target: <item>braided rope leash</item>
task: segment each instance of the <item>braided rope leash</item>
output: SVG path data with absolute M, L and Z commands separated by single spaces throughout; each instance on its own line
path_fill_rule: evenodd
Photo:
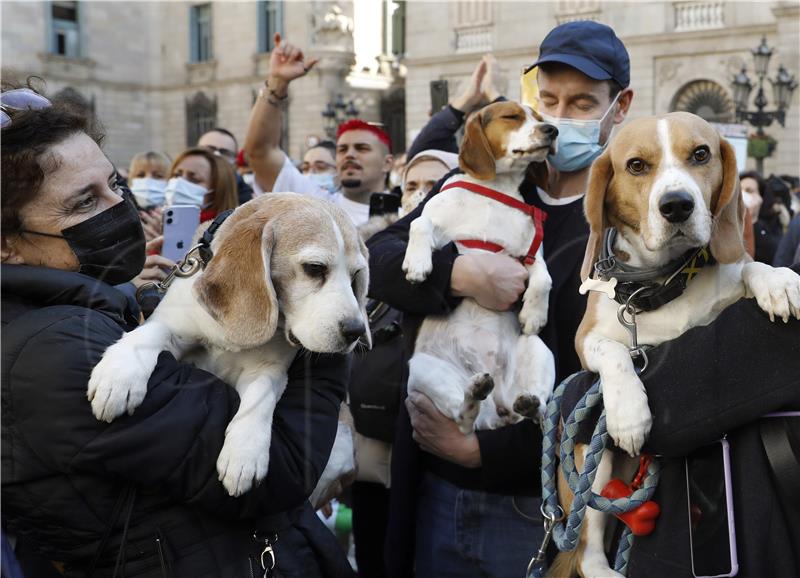
M 606 427 L 606 418 L 603 410 L 593 433 L 582 473 L 578 473 L 574 460 L 575 440 L 581 424 L 602 401 L 602 390 L 600 380 L 596 381 L 575 407 L 565 422 L 560 447 L 558 443 L 558 427 L 561 415 L 561 402 L 565 390 L 579 374 L 575 373 L 559 385 L 548 404 L 543 426 L 542 489 L 542 512 L 544 520 L 545 536 L 538 553 L 530 562 L 527 575 L 532 578 L 543 576 L 546 569 L 544 554 L 551 535 L 560 551 L 570 551 L 576 549 L 587 506 L 608 514 L 620 514 L 636 509 L 653 497 L 658 481 L 660 468 L 656 460 L 650 461 L 641 488 L 636 489 L 630 496 L 612 499 L 594 493 L 591 488 L 604 450 L 611 445 Z M 571 510 L 564 523 L 564 513 L 559 504 L 557 490 L 556 453 L 558 446 L 563 470 L 571 491 L 574 495 Z M 615 571 L 625 575 L 633 541 L 633 534 L 627 525 L 620 540 L 614 564 Z

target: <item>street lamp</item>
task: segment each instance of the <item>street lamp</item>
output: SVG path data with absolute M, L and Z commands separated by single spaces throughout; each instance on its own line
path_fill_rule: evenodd
M 354 102 L 350 100 L 346 103 L 341 94 L 337 94 L 336 98 L 326 103 L 325 109 L 320 113 L 323 118 L 325 132 L 332 141 L 335 137 L 338 125 L 346 120 L 355 118 L 359 116 L 360 112 L 355 106 Z
M 745 122 L 755 127 L 757 136 L 764 144 L 768 139 L 764 132 L 763 128 L 771 125 L 773 121 L 777 121 L 781 126 L 785 126 L 786 112 L 790 106 L 792 93 L 798 85 L 793 76 L 781 65 L 777 77 L 769 80 L 773 88 L 773 98 L 778 110 L 764 111 L 768 103 L 763 88 L 764 80 L 767 73 L 769 61 L 774 51 L 766 44 L 766 38 L 762 37 L 761 43 L 755 50 L 751 50 L 754 62 L 754 69 L 758 79 L 758 90 L 754 101 L 755 111 L 747 110 L 749 98 L 753 86 L 743 67 L 740 73 L 736 74 L 730 83 L 738 122 Z M 756 158 L 758 171 L 763 174 L 763 159 L 771 154 L 772 150 L 769 146 L 765 146 L 756 154 L 751 154 Z

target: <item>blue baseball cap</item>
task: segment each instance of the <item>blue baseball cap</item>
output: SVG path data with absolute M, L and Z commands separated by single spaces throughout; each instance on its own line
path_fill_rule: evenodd
M 570 22 L 560 25 L 550 31 L 541 44 L 538 60 L 526 69 L 526 73 L 543 63 L 556 62 L 571 66 L 594 80 L 614 80 L 623 88 L 628 88 L 630 80 L 630 62 L 628 53 L 624 45 L 609 26 L 592 21 L 586 20 Z

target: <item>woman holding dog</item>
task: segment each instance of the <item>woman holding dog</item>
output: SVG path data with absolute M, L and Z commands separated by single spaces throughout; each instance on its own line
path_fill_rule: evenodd
M 277 559 L 276 576 L 346 576 L 352 574 L 333 537 L 315 516 L 307 501 L 325 465 L 336 431 L 339 405 L 344 396 L 349 363 L 344 356 L 299 354 L 289 371 L 289 384 L 275 412 L 269 474 L 260 486 L 238 498 L 230 498 L 217 478 L 216 463 L 227 425 L 240 403 L 233 389 L 212 376 L 163 353 L 151 377 L 147 397 L 135 413 L 108 424 L 94 419 L 85 394 L 90 373 L 106 349 L 139 322 L 139 315 L 112 285 L 127 282 L 158 261 L 146 262 L 144 234 L 130 191 L 118 185 L 117 172 L 98 146 L 101 138 L 91 132 L 85 119 L 26 88 L 2 92 L 2 434 L 3 438 L 2 505 L 4 526 L 32 555 L 23 559 L 28 575 L 104 576 L 205 577 L 262 575 L 261 556 L 269 539 Z M 44 566 L 32 570 L 33 558 Z

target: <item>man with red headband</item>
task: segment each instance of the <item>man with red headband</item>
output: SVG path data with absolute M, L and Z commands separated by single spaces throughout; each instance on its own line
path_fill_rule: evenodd
M 379 127 L 360 120 L 351 120 L 340 125 L 337 134 L 336 165 L 339 188 L 332 193 L 309 176 L 300 173 L 279 145 L 284 104 L 287 97 L 289 84 L 294 80 L 305 75 L 316 63 L 317 59 L 306 59 L 300 49 L 290 44 L 281 42 L 280 34 L 275 33 L 275 47 L 270 56 L 270 73 L 253 107 L 245 141 L 245 151 L 255 175 L 254 190 L 256 196 L 272 191 L 289 191 L 326 198 L 337 204 L 348 213 L 357 226 L 369 219 L 369 199 L 373 192 L 386 192 L 386 178 L 392 166 L 391 144 L 388 134 Z

